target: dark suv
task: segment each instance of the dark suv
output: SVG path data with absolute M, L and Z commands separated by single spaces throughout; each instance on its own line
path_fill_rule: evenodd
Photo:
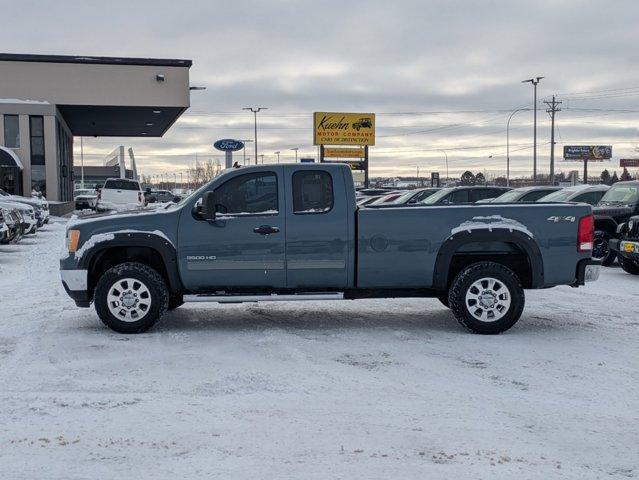
M 508 187 L 486 186 L 459 186 L 461 187 L 444 188 L 424 199 L 419 205 L 444 205 L 470 203 L 474 203 L 483 200 L 495 198 L 510 190 Z
M 595 217 L 595 236 L 593 252 L 593 258 L 602 259 L 602 264 L 607 266 L 613 263 L 617 254 L 610 247 L 610 239 L 620 239 L 622 224 L 627 223 L 632 216 L 639 215 L 639 181 L 626 181 L 616 183 L 609 189 L 593 209 L 593 213 Z

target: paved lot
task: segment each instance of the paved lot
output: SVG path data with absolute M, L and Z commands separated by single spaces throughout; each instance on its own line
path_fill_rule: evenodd
M 63 291 L 56 264 L 63 241 L 63 223 L 55 223 L 18 245 L 0 246 L 0 464 L 3 478 L 123 479 L 228 478 L 308 479 L 511 478 L 630 478 L 639 476 L 639 278 L 608 268 L 599 282 L 580 289 L 562 288 L 528 293 L 527 307 L 518 325 L 504 335 L 489 337 L 467 334 L 437 300 L 417 299 L 217 306 L 185 306 L 168 316 L 151 332 L 133 337 L 115 334 L 101 325 L 93 309 L 77 309 Z

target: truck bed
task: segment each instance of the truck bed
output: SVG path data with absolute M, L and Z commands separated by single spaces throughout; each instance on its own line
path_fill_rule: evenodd
M 356 283 L 359 288 L 432 288 L 436 277 L 437 259 L 448 242 L 458 242 L 466 235 L 469 239 L 455 252 L 462 255 L 477 252 L 507 252 L 514 248 L 514 237 L 524 242 L 526 238 L 538 247 L 539 255 L 534 255 L 530 262 L 541 263 L 542 278 L 536 288 L 573 283 L 575 276 L 575 258 L 590 258 L 590 253 L 576 253 L 576 241 L 579 219 L 592 213 L 590 206 L 582 204 L 541 203 L 537 204 L 477 204 L 453 206 L 429 206 L 409 208 L 357 209 L 357 250 Z M 479 242 L 477 231 L 485 233 L 481 244 L 471 242 L 469 231 L 473 232 L 474 241 Z M 494 242 L 485 242 L 493 232 L 499 232 Z

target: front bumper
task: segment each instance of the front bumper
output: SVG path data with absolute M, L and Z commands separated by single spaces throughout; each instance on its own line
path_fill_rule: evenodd
M 599 278 L 601 267 L 601 261 L 592 259 L 584 259 L 578 262 L 577 268 L 576 281 L 575 286 L 582 286 L 586 283 L 595 281 Z
M 88 270 L 60 270 L 61 280 L 66 292 L 74 301 L 78 307 L 89 307 L 91 303 L 87 289 L 88 287 Z
M 639 242 L 637 241 L 626 240 L 616 239 L 611 239 L 609 242 L 610 249 L 616 252 L 626 258 L 639 259 Z

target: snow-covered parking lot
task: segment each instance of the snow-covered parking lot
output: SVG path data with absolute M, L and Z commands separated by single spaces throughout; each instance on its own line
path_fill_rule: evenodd
M 218 306 L 187 305 L 167 315 L 151 332 L 134 336 L 119 335 L 103 327 L 93 309 L 77 309 L 60 284 L 57 261 L 64 234 L 64 221 L 54 219 L 44 230 L 16 245 L 0 246 L 0 476 L 4 479 L 167 478 L 281 479 L 630 478 L 639 476 L 639 279 L 615 268 L 604 270 L 600 281 L 577 290 L 566 287 L 527 293 L 527 306 L 519 324 L 499 337 L 467 334 L 436 299 L 412 299 Z

